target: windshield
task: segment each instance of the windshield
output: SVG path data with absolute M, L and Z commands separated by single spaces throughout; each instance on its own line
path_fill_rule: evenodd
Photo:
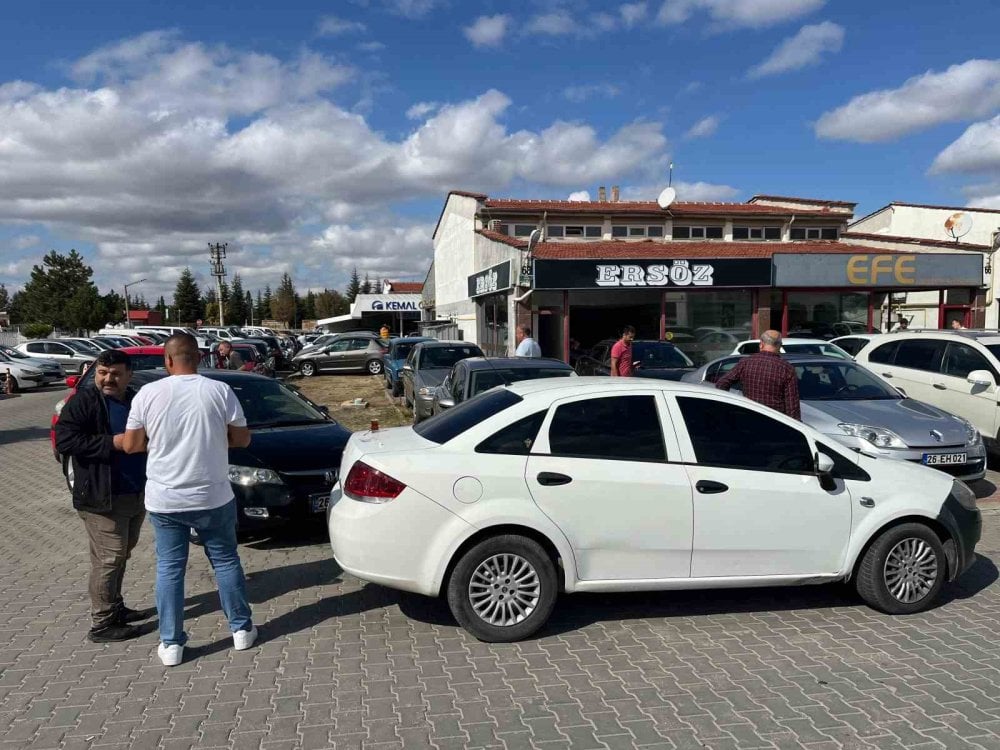
M 133 371 L 161 369 L 165 367 L 163 354 L 130 354 L 129 357 Z
M 651 368 L 677 368 L 692 367 L 693 363 L 682 351 L 672 344 L 661 342 L 634 342 L 633 347 L 633 361 L 640 361 L 640 366 Z
M 801 400 L 847 401 L 852 400 L 897 400 L 903 398 L 899 393 L 860 366 L 852 363 L 830 362 L 832 363 L 812 363 L 795 366 Z
M 247 420 L 247 427 L 256 428 L 319 423 L 325 423 L 329 421 L 324 415 L 302 398 L 276 381 L 268 380 L 247 379 L 230 383 L 240 402 Z
M 485 420 L 522 401 L 521 397 L 505 389 L 484 393 L 481 397 L 464 401 L 452 408 L 417 424 L 413 428 L 416 433 L 426 439 L 439 444 L 444 444 Z
M 419 369 L 432 368 L 452 368 L 458 361 L 471 357 L 480 357 L 485 355 L 477 346 L 436 346 L 423 349 L 420 356 Z
M 1000 359 L 1000 344 L 985 344 L 987 349 L 995 358 Z
M 400 342 L 392 345 L 392 351 L 391 358 L 394 360 L 405 360 L 414 347 L 421 342 Z
M 0 346 L 0 353 L 7 355 L 9 357 L 19 359 L 29 359 L 29 356 L 15 349 L 5 346 Z
M 59 342 L 80 353 L 91 354 L 99 351 L 99 348 L 78 341 L 62 339 Z
M 851 359 L 850 355 L 838 346 L 831 344 L 796 344 L 786 339 L 782 347 L 785 352 L 801 354 L 812 354 L 831 357 L 841 359 Z
M 470 397 L 488 390 L 496 386 L 527 380 L 560 377 L 567 377 L 573 375 L 573 370 L 566 368 L 556 368 L 526 367 L 524 368 L 497 368 L 493 370 L 475 371 L 472 375 Z

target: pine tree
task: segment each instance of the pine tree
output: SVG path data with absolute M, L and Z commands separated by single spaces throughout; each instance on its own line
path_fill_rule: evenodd
M 245 294 L 245 315 L 249 317 L 251 326 L 256 320 L 256 314 L 253 299 L 250 291 L 248 290 Z M 243 325 L 246 320 L 245 318 L 243 322 L 237 323 L 237 325 Z
M 0 284 L 0 311 L 7 311 L 10 304 L 10 297 L 7 289 L 4 284 Z
M 228 325 L 234 325 L 239 326 L 243 325 L 248 316 L 246 304 L 246 300 L 242 286 L 242 281 L 239 274 L 234 274 L 232 286 L 225 308 L 225 318 Z
M 285 273 L 282 277 L 271 303 L 271 317 L 288 325 L 295 326 L 297 314 L 296 303 L 296 294 L 292 280 L 289 274 Z
M 309 290 L 302 301 L 301 314 L 301 319 L 306 320 L 316 319 L 316 296 L 312 290 Z
M 202 318 L 203 312 L 203 305 L 199 288 L 190 269 L 186 267 L 181 274 L 175 289 L 173 305 L 177 319 L 181 325 L 191 326 L 195 325 L 197 320 Z
M 161 295 L 158 300 L 154 309 L 163 314 L 165 313 L 167 306 L 165 300 L 165 298 Z
M 358 294 L 361 293 L 361 281 L 356 266 L 352 271 L 345 295 L 348 303 L 353 304 Z
M 273 297 L 271 289 L 269 285 L 266 284 L 262 304 L 261 315 L 261 319 L 273 319 L 273 314 L 272 307 Z
M 254 307 L 255 311 L 255 318 L 257 323 L 260 324 L 260 322 L 265 316 L 264 304 L 261 292 L 258 288 L 256 295 L 256 302 Z
M 68 255 L 63 255 L 53 250 L 44 256 L 42 264 L 33 266 L 30 279 L 24 287 L 19 300 L 19 314 L 28 322 L 43 323 L 57 328 L 66 327 L 72 324 L 67 313 L 66 303 L 73 298 L 80 288 L 92 285 L 91 278 L 94 270 L 83 262 L 82 256 L 73 249 Z
M 363 283 L 361 287 L 361 293 L 366 295 L 372 293 L 372 283 L 368 273 L 366 273 Z

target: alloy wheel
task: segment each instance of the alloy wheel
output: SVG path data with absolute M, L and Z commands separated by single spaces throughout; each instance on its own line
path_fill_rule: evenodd
M 469 581 L 468 596 L 473 609 L 482 620 L 494 626 L 512 626 L 524 621 L 535 611 L 539 602 L 541 587 L 537 570 L 524 558 L 517 554 L 504 553 L 491 556 L 478 565 Z
M 883 573 L 886 586 L 890 594 L 899 601 L 908 604 L 916 602 L 927 596 L 933 587 L 939 574 L 937 557 L 931 546 L 923 539 L 909 537 L 901 540 L 894 546 L 887 556 Z
M 371 375 L 380 375 L 382 372 L 382 363 L 377 360 L 373 360 L 368 363 L 368 370 Z

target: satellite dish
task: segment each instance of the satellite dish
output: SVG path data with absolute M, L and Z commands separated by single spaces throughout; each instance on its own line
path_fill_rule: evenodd
M 958 212 L 948 217 L 944 224 L 945 230 L 951 237 L 957 241 L 971 231 L 973 223 L 971 215 L 964 212 Z
M 676 199 L 676 190 L 671 187 L 666 187 L 660 194 L 657 200 L 659 206 L 664 209 L 668 208 Z

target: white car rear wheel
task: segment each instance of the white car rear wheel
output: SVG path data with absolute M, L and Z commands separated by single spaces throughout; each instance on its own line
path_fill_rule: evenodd
M 452 612 L 459 624 L 478 639 L 487 642 L 511 642 L 529 637 L 546 623 L 555 604 L 558 581 L 554 563 L 542 546 L 532 539 L 516 535 L 502 535 L 483 540 L 466 552 L 459 560 L 448 582 L 447 597 Z

